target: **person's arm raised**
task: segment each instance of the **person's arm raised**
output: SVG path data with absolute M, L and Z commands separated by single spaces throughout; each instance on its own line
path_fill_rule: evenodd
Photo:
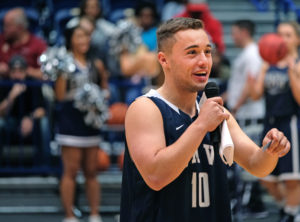
M 261 69 L 259 74 L 257 78 L 251 75 L 248 75 L 247 81 L 248 87 L 248 91 L 250 96 L 253 100 L 257 100 L 261 98 L 263 96 L 264 92 L 264 81 L 267 69 L 269 68 L 269 64 L 268 64 L 265 62 L 264 62 Z
M 176 142 L 168 146 L 166 146 L 163 124 L 163 120 L 160 112 L 157 106 L 148 98 L 141 98 L 132 103 L 127 112 L 125 122 L 125 127 L 126 137 L 130 155 L 141 175 L 149 187 L 154 190 L 160 190 L 177 178 L 186 167 L 202 141 L 206 133 L 215 129 L 228 115 L 224 113 L 222 107 L 217 103 L 222 103 L 221 97 L 215 97 L 206 101 L 201 108 L 198 118 L 193 122 L 179 138 Z

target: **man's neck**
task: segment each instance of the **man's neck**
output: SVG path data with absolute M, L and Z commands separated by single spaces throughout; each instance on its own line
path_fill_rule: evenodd
M 245 48 L 254 42 L 254 40 L 252 39 L 247 39 L 244 41 L 243 48 Z
M 164 85 L 158 89 L 158 91 L 162 97 L 176 106 L 182 111 L 192 117 L 195 116 L 196 112 L 195 102 L 197 97 L 197 93 L 185 92 L 179 92 L 178 90 L 174 89 L 171 90 L 171 89 Z

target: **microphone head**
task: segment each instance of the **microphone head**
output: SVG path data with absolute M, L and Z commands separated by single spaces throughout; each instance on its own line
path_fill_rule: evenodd
M 214 82 L 208 82 L 205 87 L 204 91 L 207 98 L 209 98 L 219 96 L 219 89 L 218 85 Z

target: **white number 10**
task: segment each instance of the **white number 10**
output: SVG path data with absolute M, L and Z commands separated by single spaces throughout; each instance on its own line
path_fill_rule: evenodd
M 195 173 L 195 171 L 192 176 L 192 207 L 195 208 L 197 207 L 197 201 L 200 208 L 201 207 L 208 207 L 210 206 L 210 202 L 209 187 L 208 174 L 204 172 L 199 173 Z M 198 176 L 198 181 L 197 178 L 197 174 Z M 197 194 L 197 192 L 198 193 L 198 197 Z M 198 192 L 197 191 L 198 188 Z

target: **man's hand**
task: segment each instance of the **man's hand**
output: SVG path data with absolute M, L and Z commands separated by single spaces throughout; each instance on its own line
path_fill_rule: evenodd
M 33 127 L 33 120 L 29 117 L 24 117 L 21 122 L 21 133 L 23 137 L 26 137 L 31 134 Z
M 223 101 L 221 97 L 214 97 L 206 100 L 201 107 L 200 110 L 199 116 L 197 121 L 200 121 L 201 124 L 204 124 L 208 131 L 210 132 L 216 129 L 218 125 L 219 125 L 223 122 L 222 121 L 229 118 L 229 115 L 225 110 L 223 106 Z
M 290 148 L 290 143 L 286 137 L 282 132 L 275 128 L 273 128 L 267 133 L 263 140 L 263 146 L 265 146 L 268 142 L 272 141 L 270 145 L 266 150 L 270 155 L 275 156 L 281 157 L 285 155 L 289 152 Z

